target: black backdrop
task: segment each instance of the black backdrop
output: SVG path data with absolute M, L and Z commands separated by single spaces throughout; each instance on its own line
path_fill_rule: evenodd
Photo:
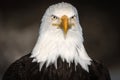
M 36 42 L 38 36 L 40 21 L 45 11 L 48 7 L 50 5 L 58 2 L 62 2 L 62 1 L 71 3 L 73 5 L 77 8 L 79 14 L 80 20 L 81 25 L 83 29 L 84 41 L 85 39 L 84 44 L 89 56 L 93 58 L 101 61 L 105 63 L 109 69 L 111 74 L 112 80 L 118 80 L 120 79 L 119 75 L 120 75 L 120 62 L 119 39 L 120 41 L 119 35 L 120 19 L 119 21 L 120 16 L 119 12 L 120 8 L 119 3 L 114 0 L 110 1 L 100 0 L 54 0 L 0 0 L 0 76 L 1 78 L 3 74 L 10 64 L 22 56 L 29 53 L 33 48 Z

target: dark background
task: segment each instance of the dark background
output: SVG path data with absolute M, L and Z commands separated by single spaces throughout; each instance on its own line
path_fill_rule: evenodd
M 18 59 L 22 56 L 29 53 L 33 48 L 36 42 L 38 36 L 40 21 L 46 9 L 52 4 L 59 2 L 66 1 L 64 2 L 69 2 L 77 8 L 79 14 L 81 26 L 82 26 L 84 35 L 85 43 L 84 41 L 85 47 L 90 57 L 102 61 L 108 68 L 109 69 L 112 80 L 120 80 L 120 60 L 119 41 L 120 41 L 119 34 L 120 20 L 120 15 L 119 11 L 120 11 L 119 5 L 120 5 L 117 1 L 113 0 L 109 1 L 101 0 L 0 0 L 0 79 L 1 79 L 5 71 L 11 63 Z

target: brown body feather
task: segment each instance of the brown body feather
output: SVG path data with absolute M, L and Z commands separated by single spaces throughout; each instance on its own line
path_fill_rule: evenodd
M 74 63 L 74 62 L 70 64 L 70 67 L 68 63 L 62 61 L 61 58 L 58 58 L 57 65 L 57 70 L 53 64 L 51 64 L 47 69 L 45 65 L 43 67 L 41 71 L 39 71 L 39 64 L 35 62 L 33 64 L 32 60 L 34 59 L 30 58 L 30 55 L 32 54 L 27 54 L 29 55 L 26 55 L 13 63 L 8 69 L 5 73 L 3 77 L 3 80 L 110 80 L 110 76 L 108 71 L 106 67 L 102 64 L 93 60 L 92 60 L 91 64 L 92 63 L 89 67 L 89 72 L 88 72 L 83 69 L 82 69 L 80 65 L 75 66 Z

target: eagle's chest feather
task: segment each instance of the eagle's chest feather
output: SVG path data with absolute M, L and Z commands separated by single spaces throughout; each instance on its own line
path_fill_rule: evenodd
M 75 66 L 75 63 L 74 62 L 69 64 L 65 61 L 63 62 L 61 58 L 59 57 L 57 61 L 57 70 L 53 64 L 50 65 L 46 68 L 45 66 L 47 65 L 44 64 L 40 72 L 39 69 L 38 71 L 39 65 L 36 66 L 38 67 L 32 67 L 34 68 L 29 71 L 31 71 L 30 75 L 31 77 L 29 78 L 34 78 L 35 80 L 39 79 L 46 80 L 78 80 L 82 79 L 85 80 L 89 80 L 89 73 L 83 69 L 82 69 L 80 65 Z M 32 63 L 35 64 L 37 63 Z

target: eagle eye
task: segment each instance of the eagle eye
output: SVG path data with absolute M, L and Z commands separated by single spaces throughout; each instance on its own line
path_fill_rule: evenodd
M 59 18 L 57 16 L 53 15 L 51 17 L 52 20 L 57 20 Z
M 75 19 L 77 17 L 74 15 L 69 19 Z

